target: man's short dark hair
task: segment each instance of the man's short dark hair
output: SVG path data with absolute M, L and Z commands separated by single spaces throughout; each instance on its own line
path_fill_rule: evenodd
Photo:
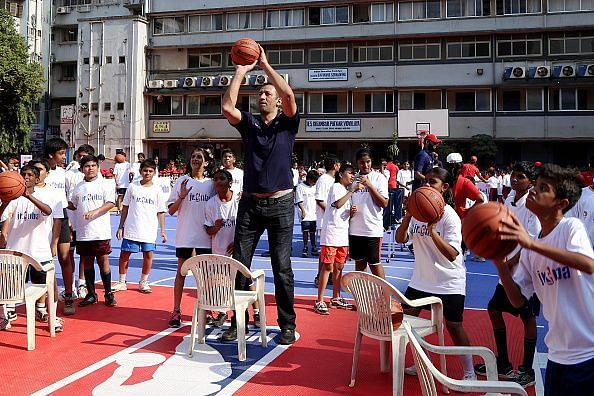
M 89 162 L 95 162 L 98 166 L 99 162 L 99 161 L 97 157 L 93 155 L 88 155 L 81 158 L 79 164 L 80 162 L 80 167 L 82 168 Z
M 232 149 L 228 148 L 226 148 L 221 151 L 221 159 L 224 155 L 229 154 L 230 154 L 234 157 L 236 157 L 236 156 Z
M 27 163 L 29 165 L 34 165 L 39 164 L 43 165 L 47 172 L 51 171 L 51 167 L 47 159 L 43 158 L 38 158 L 33 160 L 32 160 Z
M 313 170 L 308 171 L 306 175 L 306 181 L 308 181 L 308 180 L 314 183 L 314 185 L 317 181 L 319 177 L 317 170 Z
M 76 151 L 78 153 L 84 152 L 90 155 L 95 155 L 95 151 L 94 147 L 88 144 L 81 144 Z
M 47 140 L 44 146 L 44 153 L 46 157 L 47 157 L 54 154 L 59 151 L 67 149 L 68 145 L 64 140 L 58 137 L 56 137 Z
M 20 173 L 22 176 L 24 172 L 28 170 L 32 171 L 38 179 L 40 176 L 40 171 L 34 166 L 29 164 L 25 164 L 20 170 Z
M 146 159 L 140 163 L 140 169 L 147 168 L 151 168 L 154 170 L 156 170 L 156 163 L 151 159 Z
M 534 181 L 536 178 L 536 167 L 535 167 L 533 162 L 527 161 L 521 161 L 516 163 L 515 163 L 512 168 L 512 172 L 518 172 L 524 174 L 529 180 Z
M 558 199 L 568 199 L 569 203 L 563 211 L 564 214 L 571 209 L 580 198 L 582 191 L 580 184 L 579 172 L 575 169 L 571 168 L 566 168 L 553 164 L 545 164 L 539 168 L 538 177 L 546 179 L 550 182 L 555 189 L 555 197 Z
M 105 156 L 103 154 L 99 154 L 97 157 L 97 158 L 99 161 L 103 161 L 105 160 Z
M 340 163 L 339 159 L 334 155 L 328 155 L 324 158 L 324 162 L 323 160 L 325 170 L 328 171 L 332 170 L 334 168 L 335 164 Z

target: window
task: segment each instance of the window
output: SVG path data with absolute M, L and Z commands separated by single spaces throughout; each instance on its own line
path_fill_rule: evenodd
M 124 111 L 124 103 L 122 102 L 118 102 L 117 105 L 117 111 Z
M 353 62 L 368 62 L 389 61 L 393 60 L 393 43 L 375 43 L 365 42 L 363 43 L 355 44 L 353 47 Z
M 118 57 L 118 61 L 120 64 L 124 64 L 125 62 L 125 56 L 120 56 Z
M 152 58 L 152 70 L 160 70 L 161 68 L 161 56 L 159 55 L 153 55 Z
M 308 10 L 308 19 L 309 25 L 323 25 L 346 24 L 349 22 L 348 6 L 332 6 L 330 7 L 310 7 Z
M 111 102 L 107 102 L 105 103 L 104 104 L 104 111 L 111 111 Z
M 484 38 L 467 37 L 459 39 L 447 39 L 447 58 L 450 59 L 478 58 L 485 57 L 490 57 L 490 41 L 488 37 Z
M 154 115 L 183 115 L 183 96 L 159 96 L 160 100 L 156 97 L 152 97 L 153 104 L 152 113 Z M 124 110 L 123 109 L 123 103 L 121 103 L 121 109 L 120 108 L 120 103 L 118 103 L 118 110 Z
M 450 91 L 447 93 L 448 109 L 452 112 L 480 112 L 491 111 L 491 95 L 490 90 L 486 89 L 485 90 L 465 91 Z
M 61 66 L 61 80 L 66 81 L 75 81 L 76 79 L 77 71 L 77 67 L 76 63 L 63 63 Z
M 543 111 L 543 90 L 539 88 L 533 89 L 501 89 L 497 91 L 497 111 Z
M 100 57 L 96 56 L 94 56 L 93 59 L 93 64 L 100 64 Z
M 549 0 L 548 3 L 549 12 L 560 12 L 583 11 L 594 11 L 594 2 L 591 0 Z
M 97 102 L 93 102 L 92 104 L 91 102 L 91 111 L 98 111 L 99 106 Z
M 222 53 L 212 53 L 202 52 L 194 50 L 188 50 L 188 68 L 217 68 L 222 66 Z
M 490 0 L 446 0 L 446 17 L 450 18 L 459 17 L 488 16 L 491 15 L 490 6 Z
M 347 47 L 341 47 L 329 46 L 322 48 L 313 48 L 309 50 L 309 63 L 314 64 L 319 64 L 321 63 L 326 64 L 339 63 L 343 63 L 347 62 Z
M 586 88 L 549 88 L 549 109 L 555 111 L 567 111 L 594 110 L 594 87 L 590 87 Z
M 271 10 L 267 11 L 267 22 L 266 26 L 269 28 L 290 27 L 297 26 L 304 26 L 304 9 L 283 9 L 281 10 Z
M 352 19 L 353 23 L 385 22 L 392 22 L 394 19 L 394 8 L 393 3 L 374 3 L 372 4 L 367 4 L 353 5 L 353 17 Z
M 369 93 L 355 91 L 353 94 L 353 112 L 358 113 L 393 113 L 394 109 L 393 100 L 394 96 L 392 91 L 388 92 L 367 92 Z
M 517 56 L 521 57 L 528 56 L 538 56 L 542 55 L 542 38 L 538 35 L 518 35 L 506 35 L 497 37 L 497 57 L 512 57 Z
M 594 53 L 594 32 L 569 32 L 571 33 L 566 33 L 551 35 L 549 39 L 549 55 L 569 55 L 592 54 Z
M 153 34 L 155 35 L 170 34 L 183 33 L 185 29 L 184 28 L 184 17 L 166 17 L 162 18 L 155 18 L 153 26 Z
M 259 114 L 258 95 L 239 95 L 236 104 L 236 108 L 242 111 L 250 112 L 254 114 Z
M 263 12 L 241 12 L 239 13 L 231 13 L 227 14 L 227 23 L 226 27 L 229 31 L 233 30 L 254 29 L 263 29 Z
M 68 29 L 63 31 L 63 42 L 76 42 L 77 40 L 77 32 L 76 28 L 71 28 L 73 29 Z
M 422 0 L 420 1 L 408 1 L 398 2 L 399 21 L 441 18 L 440 0 Z
M 106 59 L 106 64 L 111 64 L 112 62 L 112 56 L 107 56 Z
M 301 114 L 304 114 L 304 93 L 295 93 L 295 100 L 298 108 L 298 112 Z
M 221 95 L 202 95 L 200 96 L 187 96 L 187 115 L 217 115 L 221 114 Z
M 89 63 L 89 57 L 84 57 L 83 60 L 83 64 L 88 65 Z
M 541 0 L 496 0 L 496 11 L 497 15 L 509 15 L 520 14 L 541 13 Z
M 272 47 L 266 51 L 266 55 L 270 64 L 273 65 L 297 65 L 304 64 L 304 49 L 293 49 L 290 47 Z
M 399 60 L 416 60 L 439 59 L 441 58 L 441 45 L 439 40 L 403 40 L 398 43 L 399 49 Z
M 431 91 L 399 91 L 399 110 L 429 110 L 440 109 L 442 108 L 441 91 L 435 90 Z
M 347 102 L 348 100 L 346 91 L 343 93 L 309 93 L 309 113 L 316 114 L 322 114 L 345 113 L 347 112 Z
M 202 32 L 223 31 L 223 14 L 209 14 L 211 15 L 207 15 L 189 16 L 188 32 Z

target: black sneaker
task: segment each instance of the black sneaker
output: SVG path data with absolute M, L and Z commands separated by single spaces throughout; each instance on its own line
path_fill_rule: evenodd
M 302 253 L 302 257 L 305 258 L 309 257 L 307 248 L 304 248 Z
M 8 310 L 6 315 L 9 322 L 12 322 L 16 320 L 18 316 L 16 312 L 17 311 L 9 310 Z
M 181 312 L 179 311 L 173 311 L 170 318 L 169 322 L 169 326 L 172 327 L 177 328 L 181 327 Z
M 499 379 L 510 380 L 514 380 L 518 377 L 512 366 L 509 364 L 502 368 L 498 366 L 498 375 Z M 477 375 L 486 376 L 486 368 L 485 364 L 474 364 L 474 370 Z
M 281 331 L 279 339 L 279 344 L 282 345 L 288 345 L 292 344 L 296 341 L 295 334 L 295 330 L 291 329 L 281 329 Z
M 221 340 L 225 342 L 234 341 L 237 339 L 237 330 L 236 326 L 232 326 L 227 329 L 227 330 L 223 332 L 221 336 Z
M 79 302 L 79 307 L 84 307 L 90 305 L 96 304 L 98 301 L 97 296 L 96 294 L 88 293 L 83 300 Z
M 73 315 L 75 312 L 74 302 L 73 295 L 72 293 L 65 293 L 64 298 L 64 302 L 63 311 L 64 315 L 68 316 L 69 315 Z
M 116 300 L 113 292 L 111 292 L 106 294 L 105 295 L 105 305 L 110 307 L 114 307 L 117 306 L 117 302 Z
M 215 320 L 214 318 L 212 324 L 215 326 L 219 327 L 223 326 L 226 321 L 228 317 L 227 313 L 219 313 L 218 317 Z
M 518 367 L 517 377 L 513 381 L 525 388 L 535 385 L 535 373 L 533 369 L 528 369 L 523 366 Z
M 253 314 L 253 318 L 254 326 L 255 326 L 259 328 L 260 326 L 260 315 L 259 313 L 255 313 Z

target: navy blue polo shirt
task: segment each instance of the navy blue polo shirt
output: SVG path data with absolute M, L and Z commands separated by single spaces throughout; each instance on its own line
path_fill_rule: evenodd
M 257 115 L 242 111 L 241 123 L 233 125 L 240 133 L 243 141 L 244 155 L 244 176 L 243 191 L 247 193 L 268 193 L 293 188 L 293 176 L 291 168 L 293 147 L 298 130 L 300 119 L 298 111 L 292 119 L 281 113 L 268 125 Z
M 432 156 L 427 150 L 423 149 L 418 152 L 415 158 L 414 163 L 414 171 L 426 175 L 433 167 L 434 161 Z M 412 188 L 413 191 L 424 184 L 423 180 L 418 179 L 414 178 Z

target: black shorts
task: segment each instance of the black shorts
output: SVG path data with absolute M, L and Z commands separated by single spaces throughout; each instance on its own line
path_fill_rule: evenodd
M 301 221 L 301 228 L 302 232 L 316 232 L 316 221 Z
M 442 300 L 443 308 L 443 315 L 446 320 L 452 322 L 463 322 L 463 317 L 465 296 L 458 294 L 435 294 L 422 291 L 409 287 L 408 287 L 405 293 L 406 297 L 411 300 L 434 296 L 434 297 L 438 297 Z M 430 305 L 422 306 L 422 309 L 430 309 Z M 407 304 L 402 304 L 403 308 L 411 308 Z
M 349 254 L 352 259 L 356 261 L 365 261 L 370 264 L 377 264 L 381 263 L 381 255 L 382 237 L 372 237 L 349 235 Z
M 185 247 L 181 248 L 176 248 L 176 257 L 178 258 L 187 259 L 193 256 L 194 250 L 196 255 L 206 254 L 210 254 L 212 253 L 212 249 L 208 248 L 188 248 Z
M 125 194 L 127 190 L 127 188 L 117 188 L 117 194 L 120 195 L 125 195 Z
M 86 256 L 97 257 L 111 254 L 110 240 L 94 240 L 90 241 L 77 241 L 76 252 L 81 256 Z
M 533 316 L 538 316 L 540 311 L 540 302 L 535 294 L 520 308 L 514 307 L 509 300 L 502 285 L 501 284 L 497 284 L 494 294 L 488 304 L 488 309 L 496 311 L 509 313 L 515 316 L 520 316 L 523 320 Z
M 27 270 L 26 279 L 27 283 L 30 280 L 32 284 L 46 284 L 46 277 L 47 273 L 43 270 L 39 271 L 30 265 Z M 52 261 L 47 261 L 40 264 L 44 265 L 51 262 Z
M 63 209 L 63 214 L 64 216 L 62 220 L 61 218 L 61 225 L 60 234 L 58 242 L 60 244 L 66 243 L 70 243 L 70 231 L 68 217 L 67 210 L 69 209 Z
M 71 249 L 75 249 L 74 248 L 76 245 L 76 231 L 73 230 L 71 234 L 72 236 L 70 244 Z

